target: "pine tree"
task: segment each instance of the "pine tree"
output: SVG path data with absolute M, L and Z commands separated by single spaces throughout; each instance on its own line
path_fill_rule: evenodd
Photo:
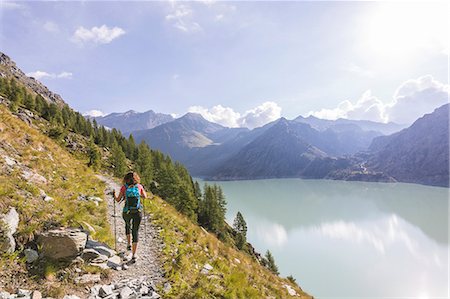
M 224 232 L 225 222 L 225 212 L 226 210 L 224 206 L 225 202 L 224 196 L 222 191 L 220 187 L 216 185 L 210 186 L 207 184 L 205 184 L 204 189 L 203 198 L 201 202 L 200 202 L 199 221 L 200 224 L 218 235 L 222 234 Z
M 137 169 L 140 175 L 143 185 L 149 187 L 151 184 L 153 180 L 153 166 L 152 155 L 150 150 L 145 142 L 141 142 L 138 147 L 137 152 L 137 157 L 135 162 L 136 166 Z
M 235 240 L 236 241 L 236 245 L 239 249 L 243 249 L 246 243 L 247 224 L 246 223 L 241 213 L 238 211 L 233 223 L 233 229 L 234 229 L 236 233 Z
M 279 275 L 278 267 L 276 266 L 275 261 L 273 256 L 269 250 L 268 249 L 265 255 L 265 258 L 267 263 L 266 267 L 272 272 L 277 275 Z
M 31 94 L 27 93 L 26 92 L 24 104 L 26 108 L 33 111 L 35 109 L 36 105 L 35 99 Z
M 200 201 L 202 197 L 202 192 L 200 186 L 200 185 L 196 180 L 194 183 L 194 193 L 198 201 Z
M 89 159 L 88 166 L 91 167 L 95 170 L 96 170 L 99 168 L 101 160 L 101 156 L 99 151 L 95 145 L 95 144 L 92 138 L 91 138 L 88 145 L 88 153 Z
M 122 149 L 117 143 L 118 142 L 114 142 L 111 148 L 111 153 L 110 162 L 113 168 L 113 172 L 116 177 L 122 177 L 125 173 L 127 171 L 126 158 L 124 153 Z

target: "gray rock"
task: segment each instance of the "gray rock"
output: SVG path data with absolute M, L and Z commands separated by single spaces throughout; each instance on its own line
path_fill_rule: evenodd
M 161 297 L 159 294 L 153 291 L 151 297 L 150 295 L 150 299 L 160 299 Z
M 26 249 L 25 248 L 24 253 L 26 260 L 27 263 L 32 263 L 38 259 L 39 257 L 38 252 L 32 249 Z
M 127 286 L 120 290 L 120 298 L 123 299 L 127 299 L 132 297 L 135 298 L 136 296 L 136 295 L 132 289 Z
M 101 254 L 106 255 L 108 258 L 117 254 L 118 253 L 114 250 L 110 248 L 105 244 L 94 240 L 88 240 L 85 247 L 90 249 L 94 249 Z
M 148 287 L 144 285 L 144 286 L 141 287 L 139 291 L 140 294 L 143 295 L 149 294 L 151 292 L 149 288 Z
M 78 296 L 74 295 L 66 295 L 62 298 L 65 299 L 80 299 Z
M 203 267 L 203 269 L 205 269 L 209 271 L 213 269 L 213 268 L 210 264 L 206 263 Z
M 107 263 L 108 267 L 112 268 L 116 268 L 121 265 L 122 260 L 121 259 L 119 256 L 115 255 L 109 258 Z
M 167 281 L 164 285 L 164 288 L 163 289 L 166 294 L 170 292 L 172 287 L 171 288 L 171 284 L 168 282 Z
M 18 289 L 17 293 L 16 293 L 19 298 L 27 297 L 31 297 L 32 291 L 23 289 Z
M 0 291 L 0 299 L 9 299 L 11 295 L 11 294 L 5 291 Z
M 107 256 L 101 254 L 97 251 L 95 249 L 89 248 L 85 248 L 87 249 L 84 249 L 81 256 L 85 262 L 90 262 L 95 260 L 95 262 L 105 262 L 108 260 Z
M 100 274 L 85 274 L 80 277 L 75 278 L 75 280 L 74 280 L 76 284 L 86 284 L 100 282 L 101 280 Z
M 37 184 L 47 184 L 47 179 L 41 175 L 35 172 L 30 169 L 24 168 L 21 175 L 23 179 L 29 182 Z
M 36 290 L 37 291 L 33 291 L 31 295 L 31 299 L 42 299 L 42 295 L 41 292 Z
M 87 233 L 79 229 L 67 228 L 59 228 L 61 229 L 56 229 L 45 232 L 38 236 L 37 240 L 38 244 L 42 247 L 42 253 L 45 257 L 58 260 L 62 260 L 71 259 L 77 256 L 84 248 L 86 244 L 87 238 Z
M 9 253 L 14 252 L 16 243 L 13 235 L 17 230 L 19 222 L 19 215 L 14 207 L 12 207 L 7 214 L 0 215 L 0 252 Z
M 113 286 L 111 285 L 102 285 L 99 290 L 99 291 L 98 295 L 102 298 L 104 298 L 112 294 L 113 294 Z

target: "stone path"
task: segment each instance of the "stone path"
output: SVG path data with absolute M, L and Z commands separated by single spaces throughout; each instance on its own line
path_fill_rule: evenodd
M 145 277 L 157 285 L 164 282 L 163 273 L 159 259 L 159 255 L 162 249 L 163 244 L 159 237 L 158 231 L 152 224 L 147 213 L 143 218 L 139 232 L 139 239 L 137 253 L 138 260 L 126 270 L 118 271 L 113 271 L 113 281 L 118 282 L 125 280 L 131 280 L 141 277 Z M 106 176 L 98 175 L 99 178 L 107 184 L 105 191 L 105 199 L 108 205 L 109 221 L 114 234 L 114 204 L 111 192 L 114 189 L 117 195 L 120 190 L 120 185 L 115 182 L 112 178 Z M 125 223 L 122 217 L 122 213 L 123 203 L 120 204 L 116 203 L 116 213 L 117 245 L 117 252 L 125 252 L 126 255 L 131 256 L 131 251 L 126 251 Z

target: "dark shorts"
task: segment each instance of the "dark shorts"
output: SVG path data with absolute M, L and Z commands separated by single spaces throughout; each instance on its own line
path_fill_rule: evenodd
M 132 234 L 132 242 L 137 244 L 138 240 L 138 232 L 139 228 L 142 218 L 142 214 L 141 212 L 137 212 L 129 213 L 123 212 L 122 216 L 125 222 L 125 227 L 126 235 L 128 235 Z

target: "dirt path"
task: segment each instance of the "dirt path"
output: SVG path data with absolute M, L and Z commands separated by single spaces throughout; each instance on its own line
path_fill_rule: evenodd
M 138 261 L 126 270 L 118 271 L 113 271 L 113 280 L 133 279 L 137 277 L 145 276 L 150 279 L 156 284 L 164 283 L 163 274 L 159 260 L 162 244 L 156 229 L 152 224 L 148 216 L 149 215 L 145 215 L 141 223 L 139 231 L 139 240 L 137 252 Z M 110 192 L 115 189 L 117 195 L 121 186 L 110 177 L 99 175 L 97 177 L 106 183 L 105 196 L 108 206 L 109 221 L 114 235 L 114 203 Z M 131 251 L 126 251 L 126 245 L 125 226 L 122 214 L 123 203 L 120 204 L 116 203 L 116 213 L 117 245 L 117 252 L 124 252 L 131 257 Z

